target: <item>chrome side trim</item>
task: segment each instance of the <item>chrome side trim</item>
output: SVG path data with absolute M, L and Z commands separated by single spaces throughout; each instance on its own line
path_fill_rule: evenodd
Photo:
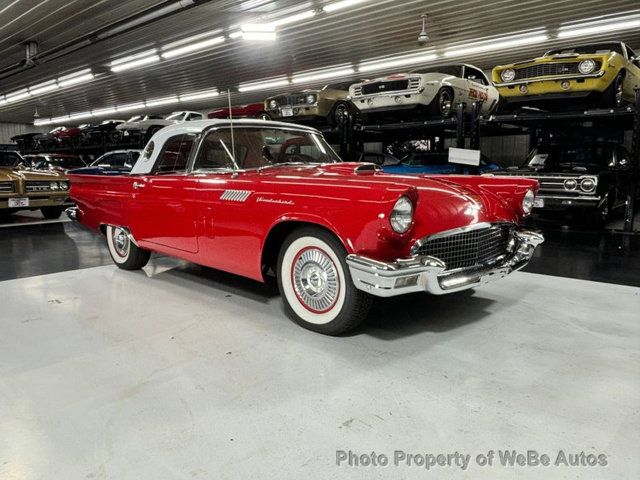
M 494 87 L 502 87 L 515 86 L 525 84 L 547 81 L 568 80 L 578 79 L 597 78 L 602 77 L 605 73 L 604 71 L 600 71 L 595 73 L 584 75 L 576 75 L 572 74 L 568 75 L 559 75 L 543 77 L 518 80 L 518 81 L 498 83 L 494 83 Z
M 536 247 L 544 241 L 544 237 L 539 233 L 525 230 L 520 230 L 513 233 L 513 239 L 516 243 L 514 250 L 495 266 L 484 268 L 476 268 L 445 271 L 446 265 L 439 259 L 429 256 L 415 256 L 390 262 L 383 262 L 357 255 L 348 255 L 346 259 L 354 285 L 359 289 L 376 296 L 388 297 L 417 292 L 424 292 L 439 295 L 461 291 L 500 279 L 515 271 L 524 267 L 532 257 Z

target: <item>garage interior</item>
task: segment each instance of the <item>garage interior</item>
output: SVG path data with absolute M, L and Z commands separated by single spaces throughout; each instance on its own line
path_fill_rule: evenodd
M 358 161 L 409 146 L 442 152 L 454 147 L 479 151 L 501 169 L 489 175 L 516 175 L 535 147 L 560 138 L 586 144 L 605 142 L 627 151 L 630 167 L 616 172 L 630 187 L 600 225 L 588 214 L 533 212 L 523 223 L 546 237 L 527 266 L 498 282 L 447 295 L 412 294 L 374 300 L 368 319 L 351 333 L 333 337 L 306 330 L 287 319 L 275 278 L 263 283 L 154 252 L 143 270 L 127 271 L 116 268 L 104 237 L 66 216 L 45 219 L 40 209 L 0 212 L 0 433 L 0 480 L 83 478 L 93 479 L 190 478 L 390 478 L 568 478 L 640 479 L 640 236 L 637 210 L 640 149 L 640 92 L 620 107 L 585 106 L 577 100 L 567 106 L 505 111 L 501 102 L 491 114 L 477 115 L 481 104 L 453 103 L 450 118 L 385 116 L 371 120 L 353 110 L 345 121 L 314 124 L 345 161 Z M 164 116 L 177 111 L 208 113 L 339 82 L 348 84 L 422 68 L 458 64 L 477 66 L 491 81 L 493 67 L 528 61 L 558 47 L 618 42 L 640 52 L 640 6 L 634 0 L 533 1 L 265 0 L 135 0 L 112 2 L 14 0 L 0 4 L 0 153 L 41 156 L 48 152 L 78 156 L 88 164 L 111 150 L 142 149 L 148 139 L 96 142 L 20 143 L 23 135 L 46 134 L 59 126 L 73 127 L 139 115 Z M 493 449 L 551 455 L 552 465 L 480 466 L 476 457 Z M 396 450 L 417 455 L 471 454 L 469 466 L 392 464 Z M 338 452 L 388 454 L 389 466 L 338 462 Z M 606 464 L 553 465 L 559 453 L 604 456 Z

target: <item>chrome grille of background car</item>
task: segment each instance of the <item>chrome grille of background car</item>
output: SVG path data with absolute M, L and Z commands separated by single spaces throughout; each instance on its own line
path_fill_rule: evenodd
M 577 74 L 580 73 L 578 69 L 579 62 L 546 62 L 522 68 L 515 69 L 516 75 L 515 80 L 519 80 L 524 79 L 545 76 L 551 76 Z M 600 62 L 596 62 L 595 72 L 600 69 Z
M 46 192 L 51 191 L 50 184 L 52 182 L 44 181 L 27 181 L 25 187 L 26 192 Z
M 435 257 L 443 261 L 446 265 L 446 270 L 465 268 L 482 267 L 495 263 L 499 257 L 507 252 L 508 244 L 515 226 L 511 224 L 497 224 L 482 228 L 441 236 L 437 235 L 430 239 L 427 237 L 421 244 L 416 253 L 420 255 L 427 255 Z
M 14 192 L 14 183 L 12 182 L 0 182 L 0 193 L 10 193 Z
M 367 95 L 383 92 L 391 92 L 396 91 L 407 90 L 409 86 L 409 80 L 403 80 L 383 81 L 377 82 L 368 83 L 362 85 L 362 94 Z
M 291 95 L 287 95 L 278 97 L 276 99 L 278 106 L 290 106 L 301 105 L 306 103 L 306 98 L 307 94 L 295 94 Z

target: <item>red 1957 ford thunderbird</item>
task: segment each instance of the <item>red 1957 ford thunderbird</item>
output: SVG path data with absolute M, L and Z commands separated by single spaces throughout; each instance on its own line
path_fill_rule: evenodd
M 373 295 L 385 297 L 415 292 L 445 294 L 475 287 L 501 278 L 526 265 L 543 236 L 517 227 L 520 220 L 531 212 L 538 186 L 537 181 L 511 177 L 475 176 L 404 176 L 383 174 L 375 164 L 342 162 L 318 131 L 311 128 L 276 122 L 249 120 L 207 120 L 168 126 L 154 135 L 130 174 L 88 168 L 71 174 L 71 197 L 77 205 L 68 215 L 106 235 L 111 256 L 120 269 L 141 269 L 154 251 L 262 281 L 272 272 L 277 278 L 287 314 L 303 327 L 333 336 L 354 328 L 366 317 Z

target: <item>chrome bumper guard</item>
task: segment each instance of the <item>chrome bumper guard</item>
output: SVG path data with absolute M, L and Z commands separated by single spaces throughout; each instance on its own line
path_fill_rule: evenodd
M 388 297 L 417 292 L 425 292 L 437 295 L 452 293 L 476 287 L 502 278 L 513 272 L 526 266 L 533 255 L 536 247 L 544 241 L 544 237 L 538 233 L 521 229 L 512 235 L 515 242 L 514 248 L 495 264 L 487 268 L 477 267 L 446 271 L 446 266 L 440 259 L 430 256 L 416 256 L 406 259 L 399 259 L 394 262 L 382 262 L 358 255 L 348 255 L 346 261 L 356 288 L 376 296 Z
M 78 208 L 76 207 L 70 207 L 65 210 L 65 212 L 69 219 L 76 221 L 78 220 Z

